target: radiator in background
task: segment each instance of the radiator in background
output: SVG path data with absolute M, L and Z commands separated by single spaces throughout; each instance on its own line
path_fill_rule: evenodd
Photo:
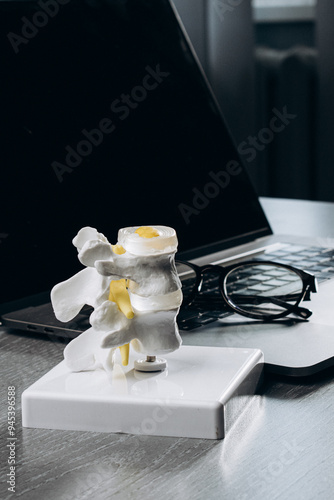
M 250 174 L 260 195 L 266 196 L 307 199 L 316 199 L 316 190 L 315 186 L 316 174 L 316 149 L 315 145 L 316 137 L 316 78 L 317 50 L 311 47 L 303 47 L 299 46 L 286 50 L 278 50 L 265 47 L 257 47 L 255 51 L 256 81 L 256 124 L 258 132 L 257 136 L 259 147 L 255 158 L 249 166 Z M 266 128 L 270 128 L 271 121 L 276 112 L 296 117 L 283 119 L 284 127 L 280 132 L 274 130 L 272 134 L 261 131 Z M 266 144 L 260 141 L 261 137 L 265 140 Z M 275 122 L 277 130 L 278 121 Z

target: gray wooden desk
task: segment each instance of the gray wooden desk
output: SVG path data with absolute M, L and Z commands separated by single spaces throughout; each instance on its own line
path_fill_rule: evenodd
M 257 397 L 252 408 L 241 417 L 222 441 L 119 435 L 27 429 L 21 428 L 20 397 L 21 392 L 61 360 L 64 345 L 59 341 L 29 337 L 0 330 L 1 402 L 1 462 L 2 480 L 0 498 L 76 500 L 74 499 L 143 499 L 147 500 L 182 499 L 295 499 L 332 499 L 334 494 L 334 370 L 324 372 L 309 380 L 266 377 L 262 396 Z M 334 236 L 334 204 L 263 199 L 263 203 L 275 231 L 287 233 L 314 235 L 324 239 Z M 7 492 L 8 454 L 7 409 L 5 405 L 8 386 L 15 386 L 17 395 L 16 468 L 16 494 Z

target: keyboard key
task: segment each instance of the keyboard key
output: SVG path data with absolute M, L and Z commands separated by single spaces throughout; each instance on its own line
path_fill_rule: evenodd
M 273 287 L 262 284 L 256 284 L 258 285 L 254 285 L 248 288 L 248 290 L 262 292 L 268 291 L 273 289 L 271 288 Z
M 196 321 L 202 325 L 203 325 L 216 321 L 217 318 L 209 314 L 207 315 L 201 315 Z
M 272 258 L 276 258 L 285 257 L 289 255 L 290 255 L 290 253 L 286 251 L 279 251 L 275 252 L 272 253 L 270 252 L 264 254 L 265 257 L 269 259 L 267 260 L 271 260 Z M 270 257 L 270 259 L 268 258 Z
M 310 263 L 308 260 L 301 260 L 296 264 L 294 264 L 294 266 L 300 269 L 307 269 L 309 267 Z
M 276 287 L 282 286 L 282 284 L 287 283 L 288 283 L 293 280 L 289 279 L 286 279 L 282 277 L 282 278 L 273 279 L 269 282 L 265 282 L 266 287 L 267 286 Z M 290 276 L 291 279 L 292 277 L 294 282 L 295 281 L 294 277 Z
M 333 258 L 334 256 L 334 249 L 327 249 L 323 251 L 321 251 L 321 255 L 326 255 L 330 258 Z
M 318 274 L 317 275 L 316 277 L 318 282 L 320 283 L 324 281 L 328 280 L 332 277 L 328 274 L 320 274 L 322 273 Z
M 290 255 L 286 257 L 286 261 L 287 260 L 291 262 L 296 262 L 300 260 L 300 256 L 298 255 L 293 255 L 295 254 L 291 255 Z
M 317 256 L 319 253 L 320 252 L 304 251 L 299 254 L 301 257 L 305 257 L 310 258 Z
M 198 328 L 202 326 L 202 324 L 192 320 L 190 320 L 186 322 L 179 325 L 180 329 L 184 330 L 185 331 L 194 330 L 192 329 Z
M 256 275 L 251 275 L 251 278 L 246 278 L 242 280 L 241 280 L 237 283 L 252 283 L 256 284 L 257 282 L 261 282 L 266 281 L 272 278 L 273 277 L 263 274 L 254 274 Z
M 290 253 L 299 253 L 308 249 L 308 247 L 304 246 L 297 245 L 293 244 L 288 244 L 286 248 Z
M 199 311 L 195 309 L 181 309 L 178 318 L 181 320 L 179 321 L 183 321 L 197 318 L 199 314 Z
M 271 276 L 272 277 L 278 277 L 286 275 L 286 271 L 283 269 L 274 269 L 272 270 L 267 272 L 266 274 Z

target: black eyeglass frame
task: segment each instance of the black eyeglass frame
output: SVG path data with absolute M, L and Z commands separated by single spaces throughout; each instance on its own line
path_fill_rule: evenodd
M 315 276 L 305 271 L 292 266 L 271 261 L 260 260 L 244 261 L 227 266 L 223 266 L 211 264 L 200 266 L 186 261 L 176 260 L 176 264 L 186 265 L 193 269 L 196 275 L 196 281 L 190 294 L 186 301 L 183 302 L 181 307 L 187 307 L 191 306 L 200 293 L 204 278 L 205 272 L 216 272 L 219 276 L 219 288 L 222 298 L 229 309 L 243 316 L 255 319 L 260 319 L 266 321 L 272 321 L 289 315 L 294 314 L 306 320 L 312 315 L 312 311 L 299 305 L 304 300 L 310 300 L 310 296 L 311 292 L 316 293 L 318 288 L 317 281 Z M 282 268 L 296 273 L 301 278 L 303 285 L 300 295 L 296 302 L 282 312 L 274 315 L 270 314 L 262 314 L 257 312 L 249 313 L 237 307 L 229 298 L 226 293 L 225 283 L 229 273 L 241 266 L 269 265 Z M 206 295 L 204 301 L 210 301 L 210 296 Z

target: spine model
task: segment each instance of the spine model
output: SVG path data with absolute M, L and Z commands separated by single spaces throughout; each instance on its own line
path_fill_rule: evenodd
M 150 357 L 167 354 L 179 348 L 182 342 L 177 326 L 176 319 L 182 300 L 181 284 L 175 268 L 175 254 L 177 250 L 177 237 L 174 229 L 164 226 L 125 227 L 119 231 L 117 245 L 111 245 L 105 236 L 92 227 L 86 227 L 80 230 L 72 242 L 78 251 L 78 259 L 86 267 L 68 280 L 58 284 L 51 290 L 51 299 L 56 318 L 64 322 L 72 320 L 80 311 L 84 305 L 91 305 L 94 310 L 89 319 L 91 327 L 69 343 L 64 350 L 64 358 L 69 369 L 73 371 L 93 370 L 102 367 L 109 372 L 113 369 L 117 347 L 120 348 L 123 366 L 128 364 L 130 345 L 138 352 Z

